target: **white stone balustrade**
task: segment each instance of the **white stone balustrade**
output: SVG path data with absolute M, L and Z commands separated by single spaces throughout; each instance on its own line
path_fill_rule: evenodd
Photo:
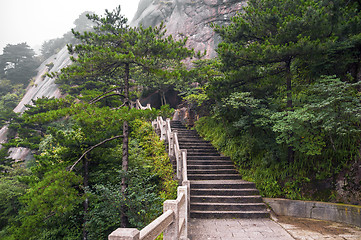
M 188 198 L 188 190 L 187 186 L 179 186 L 178 189 L 178 196 L 176 200 L 166 200 L 163 205 L 163 214 L 156 219 L 140 231 L 134 228 L 119 228 L 111 233 L 108 237 L 109 240 L 153 240 L 163 232 L 163 240 L 170 240 L 187 239 L 188 225 Z
M 190 183 L 187 177 L 187 151 L 179 149 L 178 134 L 176 131 L 172 132 L 170 125 L 170 118 L 165 121 L 160 117 L 159 117 L 151 123 L 154 128 L 159 131 L 161 140 L 168 141 L 169 153 L 169 157 L 176 158 L 177 172 L 177 178 L 182 182 L 182 186 L 178 187 L 177 198 L 176 200 L 166 200 L 163 204 L 163 214 L 156 219 L 140 231 L 134 228 L 119 228 L 113 232 L 108 237 L 109 240 L 153 240 L 163 232 L 163 240 L 169 240 L 188 239 L 188 225 L 190 201 Z

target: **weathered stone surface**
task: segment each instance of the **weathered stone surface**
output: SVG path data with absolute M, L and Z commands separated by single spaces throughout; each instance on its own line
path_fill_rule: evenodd
M 188 37 L 188 47 L 193 48 L 197 51 L 207 51 L 206 58 L 213 58 L 216 54 L 215 49 L 218 44 L 220 39 L 215 34 L 210 25 L 211 23 L 220 24 L 229 21 L 230 17 L 234 16 L 245 4 L 246 1 L 232 0 L 202 0 L 198 1 L 192 0 L 141 0 L 136 14 L 131 23 L 131 26 L 137 26 L 142 25 L 146 27 L 158 25 L 163 21 L 167 27 L 167 33 L 177 38 Z
M 138 9 L 130 25 L 137 26 L 141 24 L 146 27 L 151 26 L 155 26 L 164 21 L 167 27 L 167 33 L 178 39 L 188 36 L 188 47 L 193 48 L 197 51 L 207 51 L 206 58 L 213 58 L 216 54 L 215 49 L 219 42 L 219 38 L 215 34 L 210 25 L 212 23 L 220 24 L 229 21 L 230 18 L 245 5 L 245 1 L 233 0 L 141 0 L 139 4 Z M 38 74 L 35 78 L 32 84 L 28 86 L 27 91 L 22 100 L 14 110 L 16 112 L 22 112 L 26 109 L 25 105 L 33 103 L 31 101 L 41 97 L 58 98 L 62 95 L 53 79 L 43 75 L 48 72 L 57 72 L 64 67 L 71 63 L 66 46 L 59 53 L 51 57 L 42 64 L 38 70 Z M 25 158 L 28 153 L 27 151 L 12 149 L 13 156 L 20 160 Z M 7 128 L 3 128 L 0 132 L 0 143 L 6 141 Z M 52 62 L 54 65 L 50 71 L 46 65 Z
M 55 83 L 53 78 L 49 78 L 46 74 L 48 72 L 58 72 L 65 67 L 71 63 L 67 49 L 67 47 L 65 47 L 59 51 L 59 53 L 54 55 L 42 63 L 38 69 L 38 73 L 31 84 L 27 88 L 26 93 L 20 102 L 14 110 L 15 113 L 20 113 L 26 110 L 26 105 L 31 105 L 33 100 L 44 97 L 53 98 L 51 97 L 57 98 L 61 97 L 60 91 Z M 32 158 L 31 151 L 26 148 L 11 148 L 9 157 L 17 161 L 27 160 Z M 7 137 L 8 129 L 5 125 L 0 131 L 0 150 L 1 148 L 1 143 L 5 143 L 7 141 Z M 53 67 L 51 69 L 46 65 L 53 63 Z
M 139 240 L 140 238 L 140 233 L 138 229 L 132 228 L 118 228 L 118 229 L 114 231 L 109 235 L 108 239 L 111 240 Z
M 264 198 L 264 200 L 272 209 L 277 215 L 287 216 L 291 216 L 305 218 L 310 218 L 344 223 L 351 224 L 356 226 L 361 227 L 361 206 L 354 205 L 340 204 L 330 203 L 311 201 L 303 201 L 283 199 L 271 198 Z
M 26 93 L 19 104 L 13 111 L 18 113 L 22 112 L 26 109 L 25 105 L 31 104 L 33 100 L 44 97 L 53 98 L 51 97 L 59 98 L 61 95 L 60 91 L 55 83 L 53 78 L 49 78 L 46 74 L 48 72 L 59 72 L 63 68 L 67 66 L 71 63 L 67 49 L 67 47 L 62 48 L 58 54 L 54 55 L 42 63 L 38 70 L 38 75 L 34 78 L 34 82 L 28 86 Z M 46 65 L 53 63 L 53 67 L 50 69 Z

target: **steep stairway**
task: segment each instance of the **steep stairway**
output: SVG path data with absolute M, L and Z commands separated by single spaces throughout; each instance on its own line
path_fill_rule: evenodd
M 190 198 L 190 214 L 191 218 L 264 218 L 269 217 L 269 213 L 254 183 L 241 180 L 240 176 L 236 170 L 230 158 L 222 156 L 209 142 L 202 139 L 195 130 L 188 130 L 180 121 L 171 121 L 171 128 L 173 132 L 175 129 L 178 133 L 178 138 L 180 149 L 187 149 L 187 163 L 188 179 L 191 183 Z

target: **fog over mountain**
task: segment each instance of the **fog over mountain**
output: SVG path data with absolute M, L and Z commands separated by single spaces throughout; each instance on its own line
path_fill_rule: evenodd
M 190 0 L 141 0 L 137 11 L 130 25 L 135 26 L 143 25 L 145 27 L 159 25 L 162 21 L 166 24 L 168 34 L 179 38 L 184 36 L 188 37 L 188 47 L 193 48 L 197 51 L 207 51 L 207 59 L 216 56 L 215 49 L 218 44 L 220 39 L 214 33 L 210 25 L 211 23 L 222 24 L 229 21 L 232 16 L 244 6 L 246 1 L 232 0 L 202 0 L 198 1 Z
M 162 21 L 166 24 L 167 30 L 167 34 L 172 35 L 176 38 L 188 37 L 187 47 L 193 48 L 197 51 L 207 51 L 206 58 L 211 58 L 216 56 L 215 48 L 219 42 L 219 38 L 214 33 L 210 25 L 212 23 L 222 24 L 228 21 L 245 3 L 237 0 L 202 0 L 198 1 L 190 0 L 141 0 L 137 10 L 133 19 L 130 23 L 132 27 L 142 25 L 145 27 L 159 25 Z M 38 69 L 38 73 L 32 82 L 32 84 L 28 86 L 27 91 L 23 98 L 14 111 L 20 113 L 26 109 L 26 105 L 31 104 L 33 100 L 43 97 L 54 98 L 61 97 L 61 94 L 53 79 L 46 76 L 45 72 L 57 72 L 71 63 L 66 46 L 56 54 L 44 61 Z M 22 160 L 28 156 L 29 150 L 21 148 L 11 149 L 13 159 Z M 0 143 L 6 141 L 7 127 L 5 126 L 0 132 Z M 49 63 L 54 66 L 49 70 Z

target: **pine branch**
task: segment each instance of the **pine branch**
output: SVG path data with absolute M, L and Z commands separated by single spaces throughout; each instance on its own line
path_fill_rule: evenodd
M 93 104 L 105 98 L 113 96 L 120 96 L 125 98 L 125 96 L 121 94 L 117 93 L 113 93 L 115 94 L 112 94 L 104 96 L 101 97 L 96 100 L 91 101 L 90 104 Z
M 108 139 L 106 139 L 99 143 L 91 147 L 86 151 L 82 154 L 82 155 L 69 169 L 69 171 L 72 171 L 76 165 L 80 162 L 85 155 L 97 147 L 107 142 L 111 141 L 115 139 L 122 138 L 123 136 L 124 135 L 119 135 Z

